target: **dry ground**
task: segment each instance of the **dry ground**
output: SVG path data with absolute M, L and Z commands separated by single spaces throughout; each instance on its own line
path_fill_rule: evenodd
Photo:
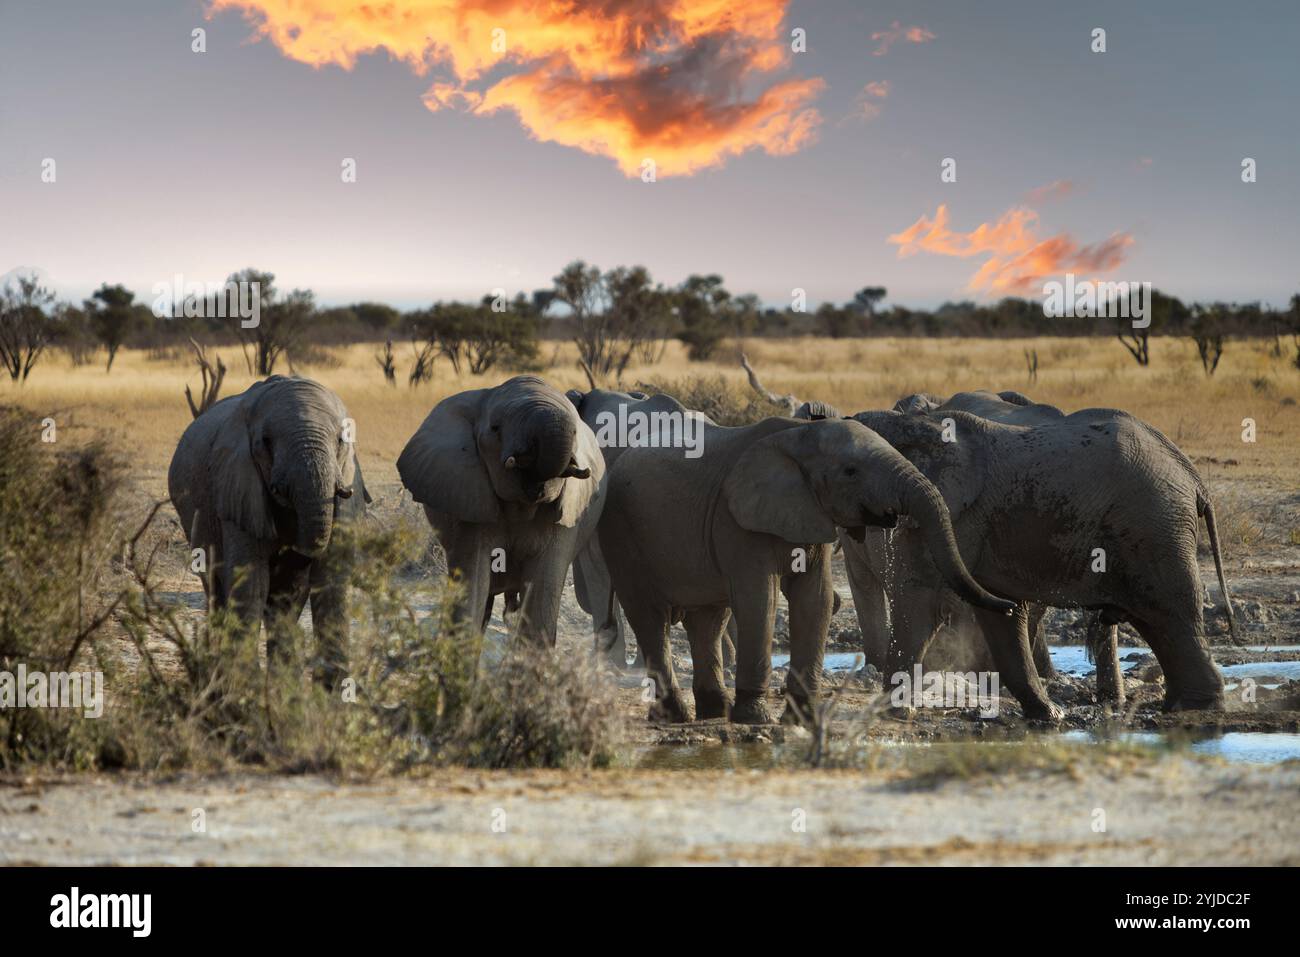
M 0 790 L 0 864 L 306 864 L 311 865 L 482 864 L 815 864 L 1300 865 L 1300 816 L 1296 815 L 1300 768 L 1247 768 L 1179 758 L 1150 762 L 1118 756 L 1047 768 L 915 784 L 904 776 L 827 771 L 768 771 L 438 772 L 424 778 L 346 784 L 314 777 L 235 776 L 154 782 L 100 777 L 67 781 L 33 781 Z M 194 831 L 195 811 L 202 811 L 206 831 Z

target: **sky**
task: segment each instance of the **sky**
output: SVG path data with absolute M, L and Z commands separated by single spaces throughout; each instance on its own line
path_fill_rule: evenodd
M 276 273 L 279 288 L 308 287 L 327 305 L 374 298 L 408 308 L 441 299 L 544 288 L 568 261 L 646 266 L 657 280 L 674 285 L 693 273 L 720 273 L 730 289 L 781 307 L 801 288 L 811 303 L 846 300 L 867 284 L 887 287 L 888 301 L 926 308 L 948 300 L 1042 295 L 1042 283 L 1071 271 L 1076 277 L 1146 282 L 1186 300 L 1286 302 L 1300 287 L 1300 5 L 1293 0 L 1095 2 L 784 0 L 413 0 L 403 3 L 314 0 L 0 0 L 0 273 L 37 268 L 63 297 L 82 298 L 102 282 L 124 283 L 144 298 L 156 282 L 213 282 L 249 265 Z M 1254 159 L 1255 182 L 1242 182 L 1245 159 Z

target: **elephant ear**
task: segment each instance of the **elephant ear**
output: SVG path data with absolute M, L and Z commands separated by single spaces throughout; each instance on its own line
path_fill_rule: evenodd
M 465 522 L 487 524 L 500 520 L 501 509 L 488 473 L 480 458 L 475 437 L 475 425 L 486 391 L 480 389 L 457 394 L 442 401 L 436 406 L 404 448 L 397 462 L 400 478 L 416 502 Z
M 231 522 L 255 537 L 265 541 L 277 536 L 262 476 L 253 457 L 253 443 L 260 440 L 250 414 L 258 390 L 257 385 L 243 395 L 218 431 L 212 447 L 211 473 L 215 511 L 220 519 Z
M 756 441 L 737 460 L 724 482 L 723 494 L 733 517 L 740 526 L 751 531 L 766 533 L 796 544 L 835 542 L 837 535 L 834 523 L 818 502 L 805 475 L 786 447 L 788 433 L 797 430 L 788 430 Z
M 600 493 L 605 469 L 603 456 L 594 434 L 589 426 L 579 420 L 577 430 L 574 459 L 578 468 L 589 470 L 590 474 L 586 479 L 570 477 L 565 480 L 564 489 L 559 499 L 558 524 L 571 528 L 578 524 L 596 496 Z

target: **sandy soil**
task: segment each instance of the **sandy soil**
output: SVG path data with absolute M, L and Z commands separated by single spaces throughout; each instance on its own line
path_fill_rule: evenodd
M 0 864 L 297 864 L 330 865 L 433 864 L 1204 864 L 1300 864 L 1300 767 L 1256 768 L 1170 758 L 1122 771 L 1104 761 L 1064 773 L 1029 772 L 920 787 L 885 774 L 827 771 L 639 771 L 498 773 L 440 772 L 423 779 L 346 785 L 315 777 L 279 778 L 248 776 L 162 782 L 107 777 L 61 782 L 26 782 L 0 788 Z M 195 810 L 203 812 L 207 831 L 194 831 Z M 1093 828 L 1104 811 L 1105 831 Z

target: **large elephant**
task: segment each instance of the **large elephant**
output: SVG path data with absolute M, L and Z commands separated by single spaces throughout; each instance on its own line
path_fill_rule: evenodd
M 882 435 L 939 487 L 952 514 L 962 556 L 982 586 L 1022 602 L 1014 620 L 975 612 L 1003 679 L 1030 718 L 1055 718 L 1060 714 L 1047 698 L 1033 666 L 1027 629 L 1027 603 L 1093 609 L 1105 626 L 1129 620 L 1150 644 L 1166 674 L 1166 709 L 1222 707 L 1222 679 L 1205 649 L 1196 546 L 1198 519 L 1204 515 L 1222 585 L 1221 559 L 1213 511 L 1204 487 L 1188 460 L 1157 430 L 1118 410 L 1088 409 L 1031 427 L 1006 425 L 962 411 L 922 414 L 866 411 L 853 417 Z M 893 633 L 885 670 L 902 670 L 921 659 L 944 611 L 943 585 L 919 547 L 919 537 L 902 528 L 890 542 L 893 582 L 890 590 Z
M 890 559 L 889 538 L 883 531 L 872 530 L 861 544 L 842 538 L 844 558 L 857 613 L 866 661 L 881 669 L 885 668 L 892 631 L 887 586 Z M 947 400 L 927 393 L 916 393 L 898 400 L 893 410 L 913 414 L 931 414 L 941 419 L 947 412 L 964 411 L 992 421 L 1015 425 L 1036 426 L 1062 418 L 1065 414 L 1054 406 L 1035 403 L 1019 392 L 994 393 L 984 390 L 956 394 Z M 940 625 L 925 654 L 925 666 L 934 670 L 985 671 L 996 667 L 971 608 L 944 592 L 945 606 L 935 614 Z M 1040 678 L 1047 679 L 1056 675 L 1040 624 L 1046 608 L 1034 603 L 1026 609 L 1033 661 Z M 1110 667 L 1118 668 L 1114 651 L 1109 657 Z M 1105 668 L 1105 662 L 1099 662 L 1099 671 Z
M 403 484 L 421 505 L 446 551 L 449 572 L 462 578 L 464 589 L 453 608 L 455 620 L 469 619 L 480 631 L 487 626 L 495 596 L 508 592 L 522 595 L 519 631 L 525 638 L 554 646 L 561 598 L 569 567 L 595 530 L 604 500 L 604 462 L 593 433 L 580 419 L 567 397 L 537 376 L 517 376 L 493 388 L 462 392 L 440 401 L 407 444 L 396 463 Z
M 726 717 L 745 724 L 771 721 L 764 702 L 771 673 L 771 651 L 778 587 L 789 601 L 791 664 L 786 686 L 786 718 L 805 719 L 817 697 L 832 606 L 830 547 L 840 526 L 861 534 L 867 525 L 891 526 L 904 514 L 919 522 L 936 565 L 957 593 L 994 613 L 1016 608 L 976 585 L 958 555 L 947 510 L 936 488 L 886 442 L 862 425 L 847 420 L 807 421 L 775 417 L 741 429 L 702 424 L 700 455 L 690 458 L 682 448 L 640 446 L 624 450 L 610 471 L 607 504 L 598 535 L 616 592 L 643 651 L 656 690 L 651 719 L 686 720 L 688 713 L 672 668 L 667 633 L 676 609 L 681 609 L 694 660 L 693 690 L 697 718 Z M 719 641 L 729 607 L 738 624 L 735 703 L 729 704 L 722 678 Z
M 351 420 L 337 394 L 306 378 L 273 376 L 215 404 L 188 425 L 173 456 L 168 475 L 169 494 L 192 549 L 202 549 L 209 573 L 203 582 L 210 601 L 216 608 L 229 608 L 251 628 L 282 615 L 295 621 L 309 601 L 317 646 L 316 677 L 332 687 L 346 668 L 345 641 L 348 629 L 346 604 L 347 557 L 333 532 L 337 523 L 360 519 L 369 500 L 356 454 Z M 268 662 L 283 662 L 288 652 L 268 628 Z

